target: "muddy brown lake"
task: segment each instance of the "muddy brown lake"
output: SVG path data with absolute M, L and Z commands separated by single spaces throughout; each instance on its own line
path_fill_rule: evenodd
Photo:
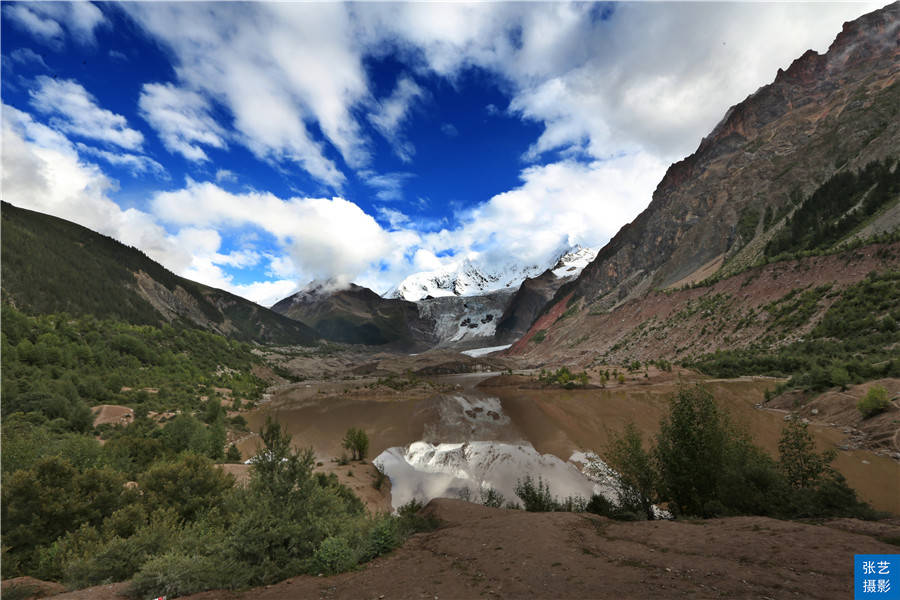
M 288 428 L 297 446 L 312 446 L 322 461 L 342 455 L 341 440 L 348 427 L 363 427 L 370 439 L 370 459 L 392 449 L 395 455 L 418 441 L 434 446 L 424 470 L 451 469 L 457 478 L 473 475 L 458 464 L 449 464 L 438 448 L 459 452 L 452 444 L 491 442 L 508 449 L 517 444 L 532 454 L 567 462 L 575 452 L 593 451 L 601 457 L 611 435 L 621 431 L 631 421 L 648 437 L 656 434 L 672 393 L 677 389 L 678 381 L 644 382 L 606 389 L 569 390 L 557 389 L 531 389 L 516 385 L 477 385 L 491 378 L 492 374 L 464 374 L 436 377 L 442 391 L 409 400 L 395 394 L 356 394 L 344 384 L 329 382 L 319 389 L 316 384 L 303 383 L 281 389 L 273 395 L 272 400 L 249 416 L 250 429 L 257 430 L 269 414 Z M 750 433 L 755 443 L 775 457 L 786 413 L 758 408 L 773 381 L 762 379 L 706 380 L 717 401 L 728 410 L 733 422 Z M 900 515 L 900 462 L 866 451 L 840 451 L 834 464 L 860 496 L 876 508 Z M 815 423 L 810 425 L 820 449 L 833 448 L 845 438 L 840 428 Z M 492 457 L 491 470 L 523 468 L 515 460 Z M 255 440 L 247 439 L 241 447 L 246 456 L 253 453 Z M 518 474 L 506 473 L 506 479 Z M 485 470 L 475 470 L 484 477 Z

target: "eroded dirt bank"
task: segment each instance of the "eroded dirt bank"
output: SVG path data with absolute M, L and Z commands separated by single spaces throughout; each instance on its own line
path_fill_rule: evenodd
M 821 526 L 756 517 L 687 521 L 618 522 L 588 514 L 536 513 L 489 508 L 456 500 L 434 500 L 424 509 L 444 523 L 437 531 L 415 535 L 394 553 L 362 566 L 359 570 L 330 577 L 298 576 L 273 585 L 237 592 L 217 590 L 189 596 L 193 600 L 379 599 L 538 598 L 754 598 L 846 599 L 852 594 L 853 555 L 895 553 L 897 548 L 878 539 L 900 537 L 900 518 L 871 524 L 841 518 Z M 120 600 L 127 584 L 113 584 L 55 596 L 61 600 Z
M 290 598 L 409 599 L 496 598 L 788 598 L 843 599 L 851 596 L 853 553 L 892 553 L 897 548 L 871 537 L 832 528 L 754 517 L 731 518 L 697 522 L 616 522 L 591 515 L 564 513 L 534 513 L 488 508 L 455 500 L 434 500 L 426 510 L 445 522 L 441 530 L 413 537 L 401 549 L 356 571 L 332 577 L 297 577 L 278 584 L 241 593 L 208 592 L 189 597 L 198 600 L 249 598 L 280 600 Z M 900 527 L 891 525 L 896 536 Z

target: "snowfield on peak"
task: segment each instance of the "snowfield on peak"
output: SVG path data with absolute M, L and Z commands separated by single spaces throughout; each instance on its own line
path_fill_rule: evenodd
M 576 246 L 559 258 L 557 262 L 552 268 L 553 274 L 558 278 L 577 276 L 598 254 L 600 248 L 584 248 Z
M 526 278 L 538 276 L 549 268 L 553 270 L 554 275 L 559 278 L 577 276 L 581 271 L 596 255 L 599 249 L 584 248 L 575 246 L 557 255 L 556 259 L 542 265 L 537 264 L 525 265 L 509 264 L 498 267 L 489 267 L 477 264 L 468 258 L 451 263 L 441 269 L 416 273 L 409 276 L 398 285 L 384 293 L 385 298 L 400 298 L 411 301 L 418 301 L 430 297 L 434 298 L 452 296 L 470 296 L 481 295 L 505 289 L 516 290 Z

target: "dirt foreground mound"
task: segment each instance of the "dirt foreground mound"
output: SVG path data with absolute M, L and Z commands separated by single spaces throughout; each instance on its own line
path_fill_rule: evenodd
M 277 584 L 240 593 L 207 592 L 190 597 L 195 599 L 254 598 L 265 600 L 300 598 L 394 599 L 517 598 L 809 598 L 846 599 L 852 595 L 853 554 L 895 553 L 897 548 L 862 533 L 849 532 L 857 521 L 840 520 L 841 529 L 754 517 L 746 517 L 690 522 L 617 522 L 593 515 L 565 513 L 536 513 L 488 508 L 455 500 L 434 500 L 422 510 L 444 522 L 440 530 L 415 536 L 397 551 L 356 571 L 332 577 L 297 577 Z M 883 523 L 878 535 L 900 533 L 898 522 Z

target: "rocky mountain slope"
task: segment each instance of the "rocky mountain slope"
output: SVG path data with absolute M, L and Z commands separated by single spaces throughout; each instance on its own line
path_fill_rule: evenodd
M 499 320 L 510 303 L 514 292 L 508 289 L 503 289 L 486 294 L 474 296 L 447 296 L 424 299 L 416 302 L 421 318 L 434 322 L 433 339 L 437 347 L 483 346 L 493 342 Z
M 691 156 L 671 166 L 657 188 L 647 209 L 622 229 L 573 282 L 560 288 L 513 352 L 550 357 L 556 351 L 581 349 L 602 353 L 612 350 L 621 336 L 622 310 L 637 310 L 645 322 L 644 307 L 668 297 L 659 290 L 680 288 L 703 280 L 716 281 L 754 265 L 778 260 L 783 253 L 833 252 L 864 232 L 888 234 L 897 228 L 900 170 L 894 160 L 900 149 L 900 3 L 895 3 L 846 24 L 824 56 L 810 50 L 768 84 L 728 111 L 724 118 Z M 841 266 L 832 263 L 803 285 L 823 284 L 840 275 Z M 552 342 L 537 349 L 529 340 L 542 330 Z M 710 349 L 730 343 L 721 336 L 703 343 Z M 779 296 L 791 290 L 777 283 Z M 626 304 L 642 298 L 643 304 Z M 653 353 L 648 347 L 639 354 Z M 659 347 L 656 356 L 666 355 Z
M 434 323 L 421 317 L 416 304 L 405 300 L 383 298 L 368 288 L 351 284 L 349 288 L 334 290 L 327 285 L 319 282 L 315 282 L 306 288 L 280 301 L 271 307 L 274 312 L 303 323 L 319 332 L 326 339 L 344 343 L 377 345 L 392 344 L 397 347 L 408 350 L 422 349 L 432 346 Z
M 308 344 L 320 337 L 312 329 L 235 295 L 176 276 L 138 250 L 68 221 L 16 207 L 4 201 L 2 208 L 3 301 L 8 302 L 27 312 L 40 313 L 67 312 L 74 315 L 92 314 L 100 318 L 117 318 L 135 324 L 181 323 L 242 340 L 290 344 Z
M 671 166 L 655 191 L 651 204 L 630 224 L 624 227 L 585 269 L 573 289 L 590 303 L 604 295 L 611 304 L 649 291 L 701 279 L 719 269 L 750 264 L 762 254 L 762 242 L 783 225 L 794 198 L 805 197 L 838 171 L 859 170 L 870 162 L 897 154 L 900 147 L 900 80 L 900 3 L 895 3 L 846 24 L 824 56 L 810 50 L 777 75 L 774 80 L 731 109 L 692 155 Z M 763 222 L 766 212 L 780 219 L 767 230 Z M 742 217 L 750 226 L 741 228 Z
M 900 241 L 870 245 L 827 256 L 815 256 L 767 264 L 711 283 L 674 290 L 657 290 L 609 309 L 587 306 L 571 292 L 538 319 L 531 330 L 509 350 L 536 365 L 551 362 L 588 366 L 593 363 L 627 364 L 635 360 L 645 362 L 662 358 L 671 361 L 689 361 L 712 353 L 753 348 L 762 353 L 772 353 L 773 374 L 777 373 L 775 351 L 799 343 L 816 344 L 819 325 L 834 326 L 833 319 L 849 320 L 840 307 L 859 305 L 865 307 L 857 317 L 856 331 L 841 334 L 845 340 L 868 335 L 874 349 L 889 347 L 897 333 L 890 326 L 892 310 L 900 315 L 900 288 L 895 281 L 900 270 Z M 867 283 L 873 273 L 883 273 L 889 286 L 880 275 L 872 285 Z M 827 330 L 820 335 L 824 343 L 832 337 Z M 866 306 L 872 300 L 883 302 L 884 306 Z

